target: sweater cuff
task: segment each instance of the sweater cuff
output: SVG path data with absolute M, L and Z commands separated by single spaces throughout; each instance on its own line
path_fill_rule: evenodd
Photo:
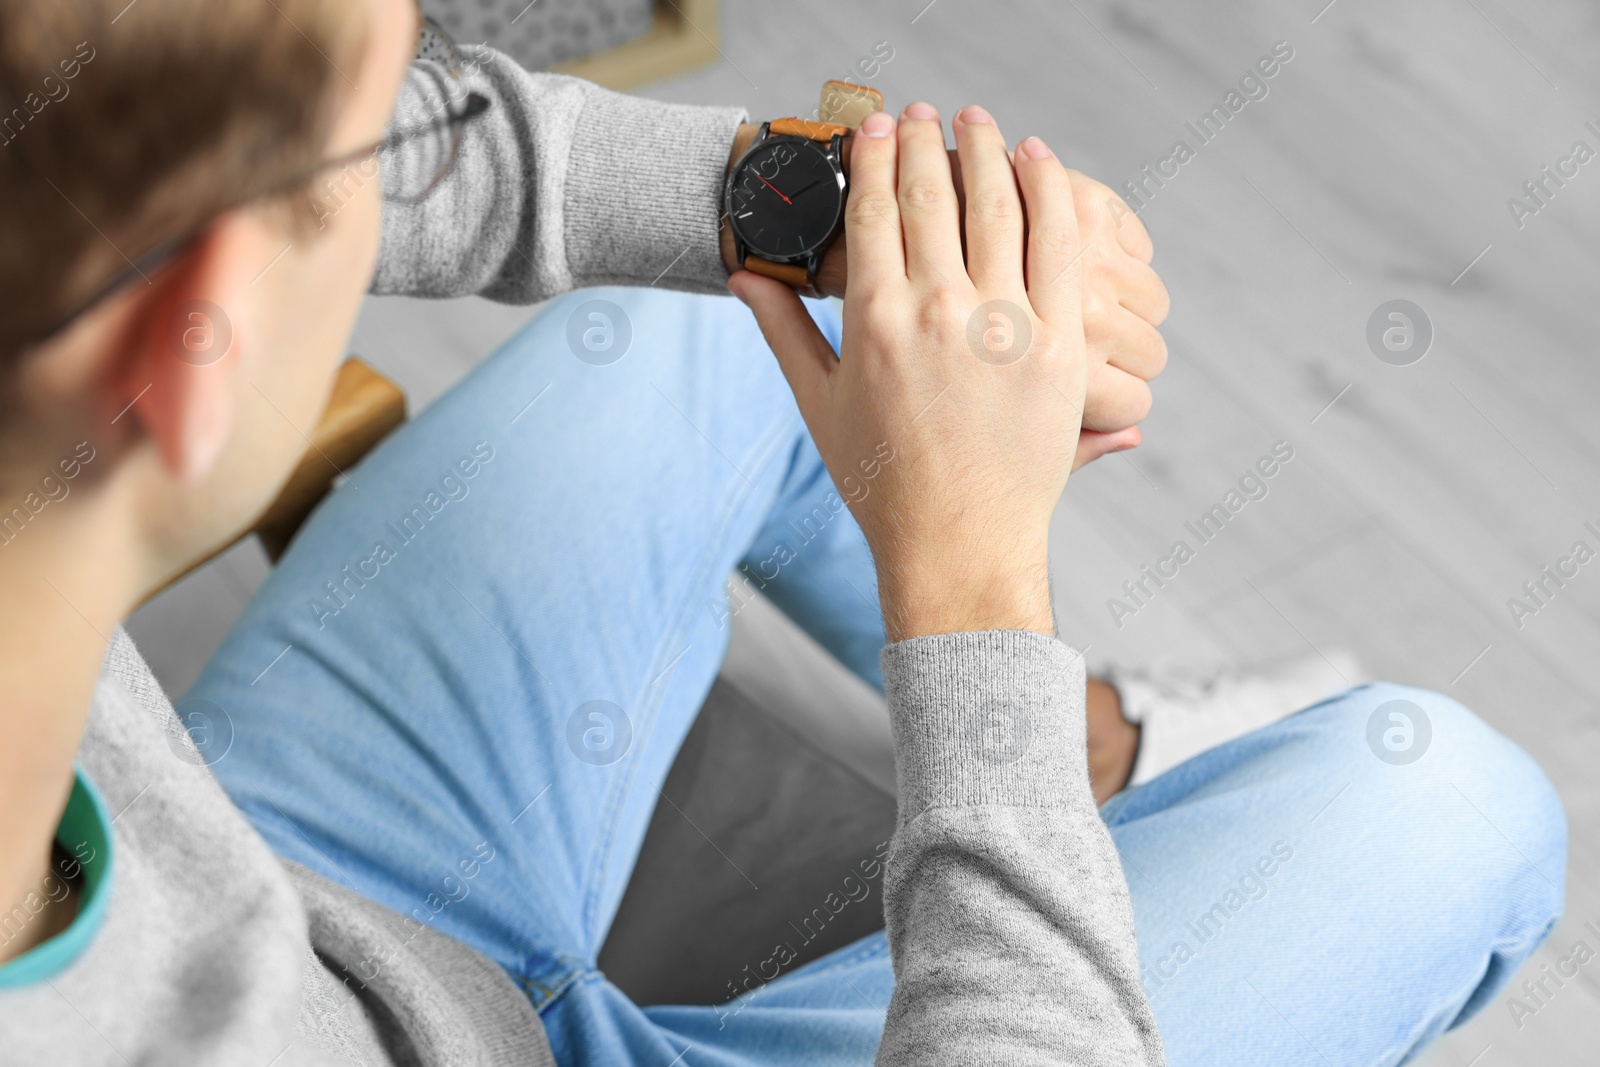
M 1087 767 L 1084 660 L 1079 653 L 1051 637 L 1028 631 L 986 631 L 917 637 L 886 646 L 881 659 L 896 747 L 901 817 L 906 822 L 932 806 L 1019 805 L 1059 807 L 1093 803 Z
M 728 273 L 721 256 L 719 237 L 725 176 L 735 135 L 746 114 L 743 109 L 668 104 L 603 90 L 591 91 L 576 126 L 568 169 L 564 209 L 565 245 L 575 286 L 659 284 L 670 289 L 725 293 Z

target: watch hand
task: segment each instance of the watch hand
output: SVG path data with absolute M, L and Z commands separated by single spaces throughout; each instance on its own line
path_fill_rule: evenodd
M 816 186 L 821 185 L 824 180 L 820 178 L 808 184 L 793 194 L 793 199 L 797 199 Z
M 792 205 L 792 201 L 789 197 L 785 195 L 770 182 L 757 172 L 755 175 L 764 184 L 788 204 Z

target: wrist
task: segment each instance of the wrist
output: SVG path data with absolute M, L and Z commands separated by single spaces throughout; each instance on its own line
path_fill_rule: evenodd
M 957 559 L 924 563 L 898 562 L 879 566 L 879 593 L 889 643 L 934 634 L 996 630 L 1028 630 L 1054 637 L 1055 627 L 1049 585 L 1047 553 L 1042 551 L 1032 554 L 1018 554 L 1003 561 L 983 564 Z

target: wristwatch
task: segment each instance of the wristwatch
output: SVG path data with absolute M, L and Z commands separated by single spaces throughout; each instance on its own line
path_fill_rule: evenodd
M 879 91 L 839 81 L 825 83 L 817 119 L 785 118 L 763 123 L 753 143 L 728 172 L 724 205 L 739 264 L 752 272 L 777 279 L 810 296 L 817 296 L 816 273 L 824 253 L 841 232 L 848 184 L 842 165 L 842 144 L 864 116 L 883 107 Z

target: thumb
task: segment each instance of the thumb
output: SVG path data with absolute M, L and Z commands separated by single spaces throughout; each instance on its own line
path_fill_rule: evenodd
M 729 290 L 752 310 L 765 339 L 773 351 L 808 423 L 815 403 L 829 376 L 838 366 L 837 357 L 794 290 L 781 282 L 741 270 L 730 276 Z

